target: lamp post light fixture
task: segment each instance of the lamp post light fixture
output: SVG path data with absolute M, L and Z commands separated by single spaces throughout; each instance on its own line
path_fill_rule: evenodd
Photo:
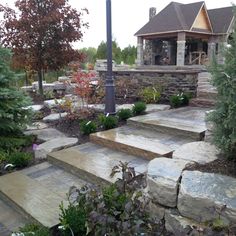
M 111 114 L 111 115 L 116 113 L 115 102 L 115 88 L 113 76 L 112 67 L 112 32 L 111 13 L 111 0 L 106 0 L 106 12 L 107 32 L 107 70 L 105 88 L 105 93 L 106 91 L 105 98 L 105 113 L 108 114 L 108 113 Z

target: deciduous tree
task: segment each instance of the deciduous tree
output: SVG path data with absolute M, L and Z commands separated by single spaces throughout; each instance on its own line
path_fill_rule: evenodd
M 49 69 L 57 70 L 68 63 L 70 61 L 79 58 L 79 54 L 72 47 L 70 44 L 81 39 L 83 35 L 83 28 L 87 27 L 87 23 L 84 23 L 82 19 L 84 13 L 88 13 L 86 9 L 81 10 L 80 12 L 70 6 L 67 0 L 17 0 L 15 3 L 16 10 L 0 5 L 0 11 L 3 12 L 4 20 L 0 22 L 0 36 L 1 44 L 12 49 L 16 58 L 24 58 L 24 65 L 29 66 L 34 70 L 37 71 L 39 84 L 39 90 L 41 94 L 43 93 L 42 80 L 42 71 Z

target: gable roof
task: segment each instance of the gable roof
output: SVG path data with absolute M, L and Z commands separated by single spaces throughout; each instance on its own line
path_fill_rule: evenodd
M 232 7 L 223 8 L 215 9 L 208 11 L 206 8 L 204 1 L 200 1 L 202 2 L 198 2 L 187 4 L 183 4 L 176 2 L 172 2 L 168 4 L 165 8 L 154 17 L 138 31 L 136 32 L 135 36 L 141 36 L 148 35 L 165 33 L 169 32 L 184 31 L 188 31 L 210 33 L 226 33 L 229 28 L 232 21 L 233 15 Z M 198 16 L 198 15 L 203 8 L 206 13 L 207 24 L 209 24 L 209 30 L 203 29 L 193 28 L 194 23 Z M 224 16 L 224 20 L 220 23 L 222 16 Z M 231 8 L 231 13 L 229 12 Z
M 221 8 L 208 10 L 209 17 L 212 24 L 214 34 L 215 33 L 227 33 L 232 22 L 234 17 L 233 8 L 234 7 L 224 7 L 226 8 Z

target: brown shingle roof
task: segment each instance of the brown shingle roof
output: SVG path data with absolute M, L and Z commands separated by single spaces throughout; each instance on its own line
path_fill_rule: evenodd
M 139 30 L 135 35 L 138 36 L 155 34 L 168 32 L 183 31 L 190 31 L 193 24 L 201 8 L 203 7 L 204 3 L 202 0 L 201 2 L 197 2 L 188 4 L 183 4 L 175 2 L 172 2 L 169 4 L 160 12 Z M 232 12 L 233 7 L 223 8 L 215 9 L 207 11 L 210 19 L 213 30 L 213 33 L 223 33 L 227 32 L 233 17 L 233 10 Z M 199 32 L 203 30 L 197 29 L 192 29 L 192 31 Z
M 208 10 L 208 14 L 211 22 L 212 24 L 214 34 L 215 33 L 227 33 L 228 30 L 233 19 L 234 15 L 233 11 L 233 7 L 224 7 L 226 8 L 221 8 Z
M 183 4 L 175 2 L 172 2 L 168 5 L 152 19 L 138 31 L 135 35 L 141 35 L 158 33 L 163 32 L 177 31 L 186 30 L 190 30 L 191 27 L 198 13 L 204 2 L 200 2 L 189 4 Z

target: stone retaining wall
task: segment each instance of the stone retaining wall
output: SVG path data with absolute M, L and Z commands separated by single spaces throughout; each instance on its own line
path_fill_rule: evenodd
M 174 69 L 160 70 L 131 70 L 117 70 L 113 71 L 114 76 L 115 80 L 116 90 L 116 100 L 127 98 L 127 101 L 133 101 L 138 100 L 139 94 L 143 88 L 151 86 L 157 88 L 161 88 L 162 92 L 161 94 L 161 98 L 163 101 L 168 99 L 171 95 L 175 95 L 180 92 L 184 92 L 188 93 L 192 95 L 192 97 L 196 97 L 198 77 L 199 70 L 178 70 Z M 104 84 L 106 76 L 106 71 L 102 70 L 104 71 L 99 71 L 99 76 L 102 80 L 102 84 Z
M 194 234 L 195 229 L 200 227 L 202 230 L 207 227 L 206 223 L 213 222 L 220 217 L 222 222 L 226 228 L 236 224 L 236 182 L 235 178 L 211 173 L 203 173 L 199 171 L 189 171 L 184 169 L 193 163 L 192 161 L 183 159 L 157 158 L 149 162 L 147 173 L 147 188 L 145 191 L 152 200 L 151 207 L 152 209 L 151 214 L 158 216 L 159 221 L 164 218 L 166 229 L 170 232 L 177 236 L 194 235 L 216 235 L 214 234 Z M 205 142 L 197 142 L 201 144 Z M 227 234 L 219 234 L 222 235 L 229 235 Z M 192 144 L 198 144 L 196 142 Z

